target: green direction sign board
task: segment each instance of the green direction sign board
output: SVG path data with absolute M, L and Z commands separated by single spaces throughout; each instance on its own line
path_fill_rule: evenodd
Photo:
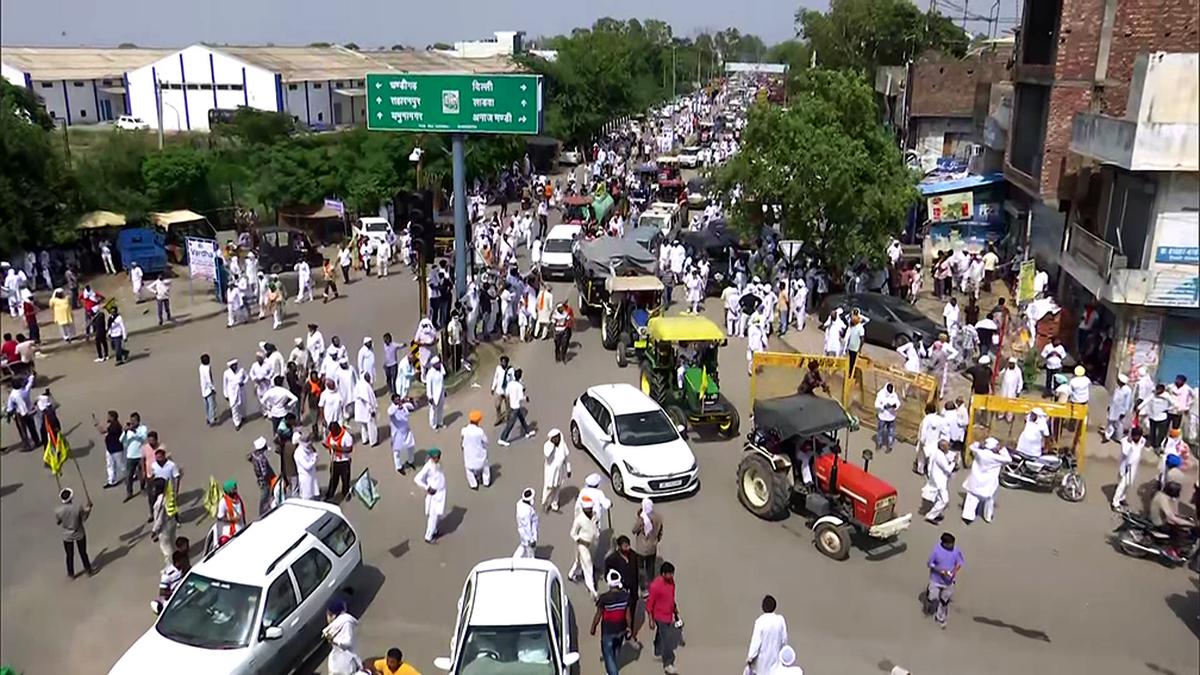
M 511 134 L 538 134 L 541 128 L 542 116 L 542 78 L 537 75 L 516 74 L 496 75 L 373 73 L 366 76 L 368 129 L 387 131 Z

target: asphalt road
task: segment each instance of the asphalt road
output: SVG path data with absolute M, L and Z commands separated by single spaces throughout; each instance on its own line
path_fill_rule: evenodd
M 946 632 L 921 616 L 918 595 L 926 583 L 925 559 L 941 530 L 918 520 L 892 551 L 855 551 L 847 562 L 833 562 L 816 552 L 801 516 L 782 523 L 759 522 L 738 504 L 733 483 L 741 442 L 694 441 L 703 481 L 698 495 L 660 505 L 665 533 L 661 556 L 677 565 L 678 599 L 687 624 L 677 666 L 685 673 L 740 674 L 753 620 L 764 592 L 777 596 L 801 664 L 808 673 L 879 673 L 900 665 L 916 673 L 1195 673 L 1200 667 L 1200 596 L 1195 575 L 1120 556 L 1107 540 L 1114 521 L 1101 486 L 1112 486 L 1115 466 L 1104 461 L 1088 464 L 1089 498 L 1075 505 L 1046 494 L 1001 492 L 996 522 L 965 527 L 956 519 L 962 474 L 953 479 L 955 502 L 945 524 L 958 535 L 966 560 Z M 256 418 L 236 433 L 230 424 L 206 429 L 196 379 L 197 354 L 207 350 L 218 365 L 235 355 L 248 362 L 259 340 L 271 340 L 286 351 L 308 321 L 318 321 L 327 339 L 339 334 L 353 353 L 368 333 L 377 339 L 386 330 L 405 340 L 416 325 L 416 289 L 409 275 L 351 283 L 341 300 L 301 306 L 282 331 L 271 331 L 269 321 L 227 330 L 220 316 L 131 340 L 134 360 L 124 367 L 92 363 L 89 350 L 63 350 L 37 363 L 61 406 L 61 417 L 97 507 L 86 528 L 97 577 L 66 580 L 53 512 L 57 488 L 36 453 L 7 452 L 0 460 L 0 604 L 0 661 L 26 673 L 104 672 L 153 621 L 147 602 L 155 596 L 161 558 L 149 538 L 144 499 L 122 503 L 123 489 L 103 491 L 103 442 L 90 426 L 92 413 L 139 411 L 184 470 L 182 533 L 199 542 L 209 525 L 200 515 L 201 492 L 209 477 L 237 479 L 252 495 L 255 481 L 244 455 L 268 424 Z M 541 485 L 540 445 L 550 427 L 567 428 L 573 398 L 589 384 L 635 380 L 636 369 L 619 370 L 594 329 L 581 324 L 569 366 L 553 363 L 551 343 L 511 344 L 505 350 L 524 371 L 539 437 L 492 450 L 494 486 L 474 493 L 466 487 L 457 437 L 469 409 L 491 410 L 487 389 L 490 372 L 448 400 L 449 428 L 432 434 L 423 411 L 413 416 L 419 448 L 442 446 L 450 484 L 445 536 L 436 547 L 423 544 L 422 497 L 411 481 L 392 472 L 385 426 L 379 448 L 356 452 L 355 470 L 370 466 L 384 497 L 372 512 L 355 503 L 345 509 L 362 537 L 365 569 L 360 644 L 365 656 L 398 645 L 421 671 L 433 673 L 432 659 L 446 652 L 459 592 L 467 571 L 481 559 L 509 556 L 517 543 L 513 510 L 522 488 Z M 906 447 L 873 463 L 871 468 L 898 486 L 900 512 L 918 510 L 920 480 L 907 470 L 911 454 Z M 732 339 L 722 358 L 722 388 L 747 418 L 750 406 L 742 340 Z M 570 564 L 569 515 L 542 515 L 539 555 L 553 560 L 564 573 Z M 624 673 L 662 672 L 650 653 L 626 648 Z M 583 674 L 603 673 L 596 640 L 581 632 Z M 569 585 L 577 622 L 586 628 L 593 610 L 583 587 Z M 629 532 L 637 504 L 619 501 L 612 516 L 616 533 Z M 578 487 L 595 464 L 575 453 L 573 485 Z M 850 442 L 855 455 L 870 442 L 864 430 Z M 63 481 L 79 490 L 79 474 L 69 465 Z M 484 422 L 494 442 L 499 430 Z

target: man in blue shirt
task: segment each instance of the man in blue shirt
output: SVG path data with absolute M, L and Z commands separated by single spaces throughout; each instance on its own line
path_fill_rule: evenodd
M 141 423 L 139 413 L 133 411 L 120 437 L 120 443 L 125 447 L 126 467 L 126 483 L 127 493 L 125 501 L 132 499 L 134 479 L 138 480 L 140 489 L 144 490 L 146 486 L 144 471 L 142 467 L 143 447 L 147 443 L 148 430 L 146 426 Z
M 962 552 L 956 547 L 954 534 L 942 533 L 939 543 L 933 548 L 927 563 L 930 573 L 926 611 L 933 614 L 940 628 L 945 629 L 949 604 L 952 598 L 954 585 L 958 573 L 965 562 Z

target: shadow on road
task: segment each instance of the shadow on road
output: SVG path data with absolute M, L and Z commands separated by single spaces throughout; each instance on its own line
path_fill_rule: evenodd
M 408 538 L 395 546 L 388 549 L 389 554 L 394 558 L 397 559 L 408 553 L 410 549 L 410 544 Z
M 8 484 L 9 485 L 0 486 L 0 498 L 5 497 L 17 491 L 24 485 L 21 481 L 16 483 Z
M 1047 633 L 1039 630 L 1026 628 L 1005 622 L 1001 620 L 976 615 L 973 619 L 976 623 L 1002 628 L 1007 628 L 1019 636 L 1048 643 L 1052 641 Z
M 453 506 L 450 510 L 443 518 L 438 529 L 439 531 L 439 537 L 443 537 L 453 533 L 460 527 L 464 519 L 467 509 L 461 506 Z
M 1200 616 L 1198 616 L 1198 608 L 1200 608 L 1200 591 L 1192 590 L 1185 593 L 1168 595 L 1165 599 L 1166 604 L 1193 633 L 1196 637 L 1200 639 Z

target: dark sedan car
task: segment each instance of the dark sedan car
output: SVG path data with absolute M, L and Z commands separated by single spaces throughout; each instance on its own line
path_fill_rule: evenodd
M 900 298 L 875 293 L 847 294 L 828 295 L 818 308 L 818 316 L 823 323 L 834 307 L 842 307 L 846 317 L 854 307 L 870 319 L 865 328 L 865 340 L 870 343 L 895 348 L 903 342 L 902 337 L 922 340 L 929 345 L 944 329 Z

